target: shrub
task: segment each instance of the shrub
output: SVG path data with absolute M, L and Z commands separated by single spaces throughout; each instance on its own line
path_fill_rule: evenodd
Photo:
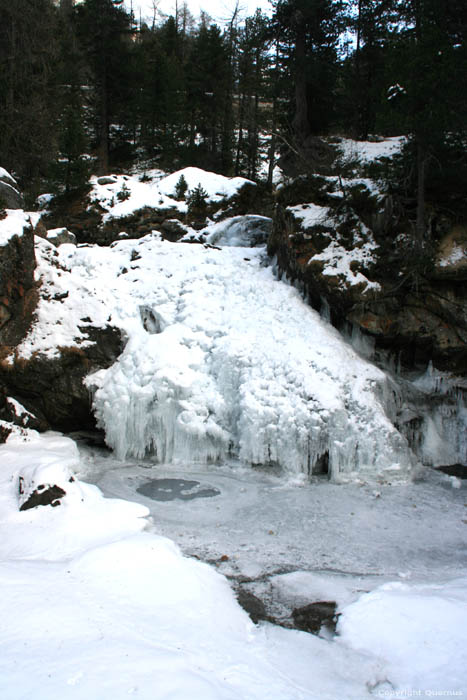
M 188 185 L 185 178 L 183 174 L 182 174 L 176 184 L 175 191 L 175 198 L 178 200 L 184 200 L 188 189 Z

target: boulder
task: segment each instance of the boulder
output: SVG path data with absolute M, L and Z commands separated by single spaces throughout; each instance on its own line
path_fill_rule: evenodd
M 18 478 L 18 504 L 20 512 L 37 507 L 49 505 L 53 507 L 60 506 L 68 491 L 75 491 L 76 496 L 77 483 L 69 468 L 58 460 L 52 461 L 45 465 L 40 463 L 24 466 Z
M 45 484 L 41 484 L 35 489 L 25 494 L 24 492 L 25 486 L 23 477 L 19 477 L 19 493 L 22 500 L 19 510 L 22 511 L 30 509 L 40 505 L 44 506 L 49 505 L 55 507 L 61 504 L 61 498 L 66 495 L 66 491 L 57 485 Z
M 11 175 L 7 171 L 0 167 L 0 208 L 15 209 L 22 209 L 24 205 L 23 199 L 18 189 L 17 183 Z
M 292 615 L 294 622 L 296 628 L 303 631 L 309 632 L 313 634 L 318 634 L 323 626 L 334 633 L 336 627 L 337 619 L 336 613 L 337 607 L 335 602 L 326 602 L 317 602 L 311 603 L 303 607 L 294 609 Z
M 47 230 L 46 239 L 52 243 L 57 247 L 64 244 L 71 244 L 76 245 L 77 241 L 76 236 L 66 228 L 56 228 Z

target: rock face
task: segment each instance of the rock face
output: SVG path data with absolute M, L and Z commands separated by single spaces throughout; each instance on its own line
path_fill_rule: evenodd
M 464 375 L 467 371 L 467 236 L 465 227 L 456 226 L 433 238 L 431 250 L 418 255 L 413 247 L 413 239 L 391 228 L 392 215 L 390 199 L 379 197 L 378 202 L 365 185 L 359 185 L 343 194 L 336 191 L 335 179 L 316 176 L 282 189 L 279 193 L 273 233 L 269 242 L 269 253 L 276 256 L 279 270 L 301 287 L 313 306 L 326 313 L 337 327 L 343 328 L 350 323 L 368 337 L 379 348 L 391 352 L 407 370 L 423 368 L 431 361 L 436 368 Z
M 11 362 L 4 359 L 0 362 L 0 381 L 6 388 L 7 394 L 15 398 L 41 421 L 42 428 L 50 428 L 66 432 L 81 429 L 90 429 L 95 427 L 95 421 L 91 408 L 91 401 L 88 390 L 83 384 L 83 380 L 86 375 L 100 368 L 106 368 L 113 363 L 123 349 L 123 341 L 119 330 L 110 325 L 103 329 L 99 328 L 87 327 L 88 336 L 94 341 L 92 345 L 84 348 L 73 347 L 60 349 L 60 354 L 56 357 L 37 354 L 28 359 L 16 358 Z
M 26 216 L 21 212 L 21 216 L 13 216 L 4 212 L 0 216 L 0 228 L 4 228 L 4 235 L 0 237 L 0 345 L 17 345 L 24 336 L 31 321 L 33 312 L 37 302 L 37 295 L 34 279 L 35 260 L 34 245 L 34 230 L 32 225 L 28 225 Z

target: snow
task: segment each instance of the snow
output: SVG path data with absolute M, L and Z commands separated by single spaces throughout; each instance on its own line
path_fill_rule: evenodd
M 329 216 L 329 208 L 321 206 L 311 203 L 288 207 L 287 206 L 287 211 L 291 213 L 295 218 L 300 219 L 303 227 L 308 228 L 316 225 L 325 223 Z
M 371 240 L 364 243 L 357 247 L 348 250 L 333 239 L 322 252 L 314 255 L 309 259 L 308 264 L 321 261 L 323 265 L 322 275 L 338 277 L 341 285 L 365 285 L 365 292 L 372 290 L 380 290 L 381 287 L 379 283 L 369 280 L 362 272 L 353 269 L 352 264 L 359 263 L 361 266 L 366 267 L 375 261 L 375 253 L 376 244 Z
M 465 260 L 467 251 L 466 247 L 458 243 L 454 243 L 451 250 L 449 255 L 437 261 L 437 265 L 440 267 L 448 267 L 456 264 L 464 260 Z
M 15 180 L 12 176 L 7 170 L 2 167 L 0 167 L 0 179 L 13 187 L 17 188 L 17 184 Z
M 384 391 L 385 375 L 359 358 L 330 326 L 305 304 L 296 290 L 274 278 L 271 268 L 263 266 L 263 250 L 228 246 L 219 251 L 195 245 L 173 244 L 148 237 L 139 240 L 136 249 L 141 257 L 131 266 L 134 242 L 120 242 L 104 254 L 98 249 L 70 249 L 66 262 L 75 273 L 85 267 L 85 274 L 102 286 L 102 296 L 113 297 L 112 323 L 120 324 L 130 338 L 123 354 L 112 367 L 88 378 L 89 386 L 93 388 L 96 415 L 106 434 L 106 440 L 120 459 L 153 453 L 156 461 L 217 461 L 233 455 L 250 464 L 276 464 L 291 472 L 309 474 L 321 455 L 329 451 L 329 470 L 334 479 L 345 478 L 360 470 L 395 478 L 406 475 L 412 461 L 404 440 L 391 425 L 375 392 Z M 151 310 L 160 332 L 147 332 L 140 318 Z M 125 266 L 131 273 L 115 276 Z
M 64 698 L 118 700 L 134 695 L 149 700 L 200 698 L 207 700 L 360 700 L 373 696 L 407 697 L 408 692 L 428 695 L 441 692 L 460 695 L 466 687 L 467 578 L 461 577 L 440 584 L 391 581 L 362 593 L 362 578 L 300 572 L 272 578 L 276 591 L 294 588 L 297 602 L 302 594 L 314 598 L 332 595 L 339 603 L 339 637 L 327 639 L 266 624 L 255 627 L 237 603 L 225 577 L 207 564 L 183 556 L 177 544 L 155 532 L 145 506 L 118 499 L 105 499 L 98 488 L 75 478 L 85 467 L 73 441 L 53 432 L 42 435 L 26 430 L 22 437 L 10 438 L 0 449 L 0 520 L 2 531 L 0 546 L 0 648 L 0 693 L 3 700 Z M 58 481 L 67 491 L 60 507 L 37 507 L 28 511 L 18 512 L 18 477 L 28 474 L 37 481 Z M 342 492 L 341 508 L 348 506 L 347 496 Z M 249 524 L 257 515 L 250 510 Z M 437 509 L 435 496 L 430 505 Z
M 217 203 L 233 197 L 247 184 L 254 186 L 252 181 L 239 177 L 230 178 L 194 167 L 188 167 L 162 178 L 159 170 L 146 172 L 143 181 L 136 176 L 120 175 L 113 175 L 105 178 L 107 184 L 99 184 L 100 177 L 91 177 L 92 190 L 90 196 L 91 206 L 98 205 L 104 209 L 103 222 L 113 219 L 128 216 L 145 207 L 152 207 L 160 209 L 175 209 L 184 214 L 187 210 L 187 205 L 185 201 L 178 201 L 175 197 L 176 184 L 183 175 L 187 183 L 189 192 L 200 184 L 207 194 L 207 201 Z
M 110 295 L 103 290 L 99 297 L 96 291 L 86 278 L 71 274 L 62 261 L 55 246 L 46 240 L 36 236 L 35 244 L 36 256 L 36 265 L 35 277 L 40 286 L 40 298 L 36 311 L 36 320 L 29 333 L 17 349 L 20 356 L 27 358 L 38 352 L 50 357 L 59 355 L 61 347 L 70 347 L 83 348 L 91 344 L 85 329 L 87 323 L 85 319 L 92 315 L 93 326 L 106 327 L 110 311 L 106 303 Z M 75 249 L 74 245 L 66 244 L 60 247 L 63 256 L 67 256 L 67 251 Z M 87 249 L 83 249 L 84 254 Z
M 60 347 L 83 348 L 91 343 L 85 326 L 117 326 L 128 339 L 124 352 L 113 366 L 88 378 L 88 384 L 93 390 L 96 416 L 119 459 L 152 453 L 156 462 L 193 460 L 203 463 L 234 457 L 250 464 L 275 465 L 291 473 L 307 475 L 322 468 L 321 461 L 328 459 L 330 477 L 337 481 L 352 478 L 358 473 L 389 479 L 406 478 L 414 461 L 406 442 L 390 422 L 393 400 L 386 375 L 359 357 L 330 325 L 324 322 L 302 299 L 297 290 L 276 279 L 261 247 L 247 248 L 239 246 L 249 231 L 252 239 L 256 236 L 249 217 L 243 220 L 238 217 L 204 230 L 206 238 L 228 243 L 222 249 L 162 241 L 158 235 L 116 242 L 110 247 L 62 245 L 58 250 L 43 238 L 37 241 L 38 279 L 41 283 L 41 299 L 36 312 L 37 321 L 16 352 L 19 357 L 30 357 L 34 352 L 56 357 Z
M 203 229 L 206 245 L 170 244 L 151 234 L 138 241 L 120 240 L 110 247 L 62 245 L 58 250 L 45 239 L 35 241 L 41 297 L 35 324 L 18 350 L 18 357 L 39 353 L 55 356 L 59 346 L 81 348 L 90 343 L 85 326 L 117 325 L 129 341 L 115 365 L 90 377 L 97 414 L 116 453 L 80 447 L 68 437 L 16 427 L 0 451 L 0 698 L 6 699 L 122 700 L 132 695 L 149 700 L 361 700 L 368 697 L 459 696 L 467 691 L 466 635 L 467 600 L 465 483 L 426 469 L 418 483 L 407 482 L 413 460 L 406 443 L 390 422 L 399 399 L 389 377 L 356 354 L 329 325 L 307 306 L 294 288 L 276 279 L 256 236 L 249 217 L 236 217 Z M 237 603 L 224 574 L 268 596 L 277 609 L 334 599 L 340 613 L 337 637 L 318 637 L 264 623 L 255 627 Z M 218 493 L 206 499 L 153 501 L 137 489 L 154 478 L 196 479 Z M 19 476 L 29 490 L 54 483 L 66 492 L 57 507 L 43 506 L 20 512 Z M 418 380 L 419 391 L 455 391 L 451 378 L 431 370 Z M 424 428 L 426 452 L 445 442 L 444 425 L 430 414 L 436 433 Z M 9 226 L 23 231 L 20 213 L 8 213 Z M 7 399 L 19 417 L 25 413 L 19 402 Z M 329 475 L 322 460 L 329 453 Z M 217 562 L 216 569 L 198 560 Z
M 401 151 L 406 141 L 406 136 L 396 136 L 374 141 L 358 141 L 351 139 L 342 138 L 338 146 L 344 162 L 357 160 L 361 163 L 369 163 L 381 158 L 390 158 Z
M 338 628 L 340 636 L 339 642 L 364 653 L 374 654 L 387 662 L 386 670 L 393 692 L 389 694 L 393 697 L 406 697 L 414 689 L 422 689 L 424 696 L 436 695 L 461 696 L 467 689 L 465 671 L 467 667 L 467 579 L 461 578 L 443 586 L 426 584 L 413 586 L 399 582 L 391 582 L 363 596 L 359 600 L 345 608 L 339 620 Z M 447 665 L 450 669 L 449 675 L 445 675 Z
M 230 198 L 237 194 L 241 188 L 247 184 L 255 186 L 254 182 L 241 177 L 237 177 L 229 178 L 219 174 L 207 171 L 194 167 L 188 167 L 171 174 L 160 180 L 159 185 L 159 190 L 168 197 L 173 197 L 177 183 L 182 175 L 185 179 L 188 186 L 188 190 L 193 190 L 200 184 L 207 194 L 209 200 L 214 201 L 219 201 Z
M 0 218 L 0 247 L 6 246 L 13 236 L 22 237 L 25 228 L 35 224 L 39 218 L 38 215 L 30 212 L 26 212 L 20 209 L 7 209 L 5 218 Z

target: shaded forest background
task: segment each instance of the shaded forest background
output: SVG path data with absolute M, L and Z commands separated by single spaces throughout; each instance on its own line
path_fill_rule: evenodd
M 327 163 L 321 140 L 337 134 L 364 140 L 378 135 L 408 135 L 406 151 L 386 175 L 392 186 L 416 212 L 416 234 L 422 236 L 429 224 L 428 206 L 447 211 L 451 219 L 465 219 L 467 176 L 466 141 L 467 119 L 467 5 L 461 0 L 274 0 L 271 18 L 259 13 L 245 19 L 236 10 L 222 28 L 203 14 L 196 22 L 185 4 L 178 4 L 174 17 L 155 14 L 153 23 L 141 23 L 117 0 L 85 0 L 77 5 L 71 0 L 0 0 L 0 78 L 2 106 L 0 112 L 0 164 L 15 174 L 30 201 L 46 190 L 66 197 L 85 188 L 91 172 L 101 174 L 136 163 L 173 170 L 191 164 L 228 175 L 240 175 L 272 185 L 272 170 L 278 153 L 294 154 L 297 171 L 326 169 Z

